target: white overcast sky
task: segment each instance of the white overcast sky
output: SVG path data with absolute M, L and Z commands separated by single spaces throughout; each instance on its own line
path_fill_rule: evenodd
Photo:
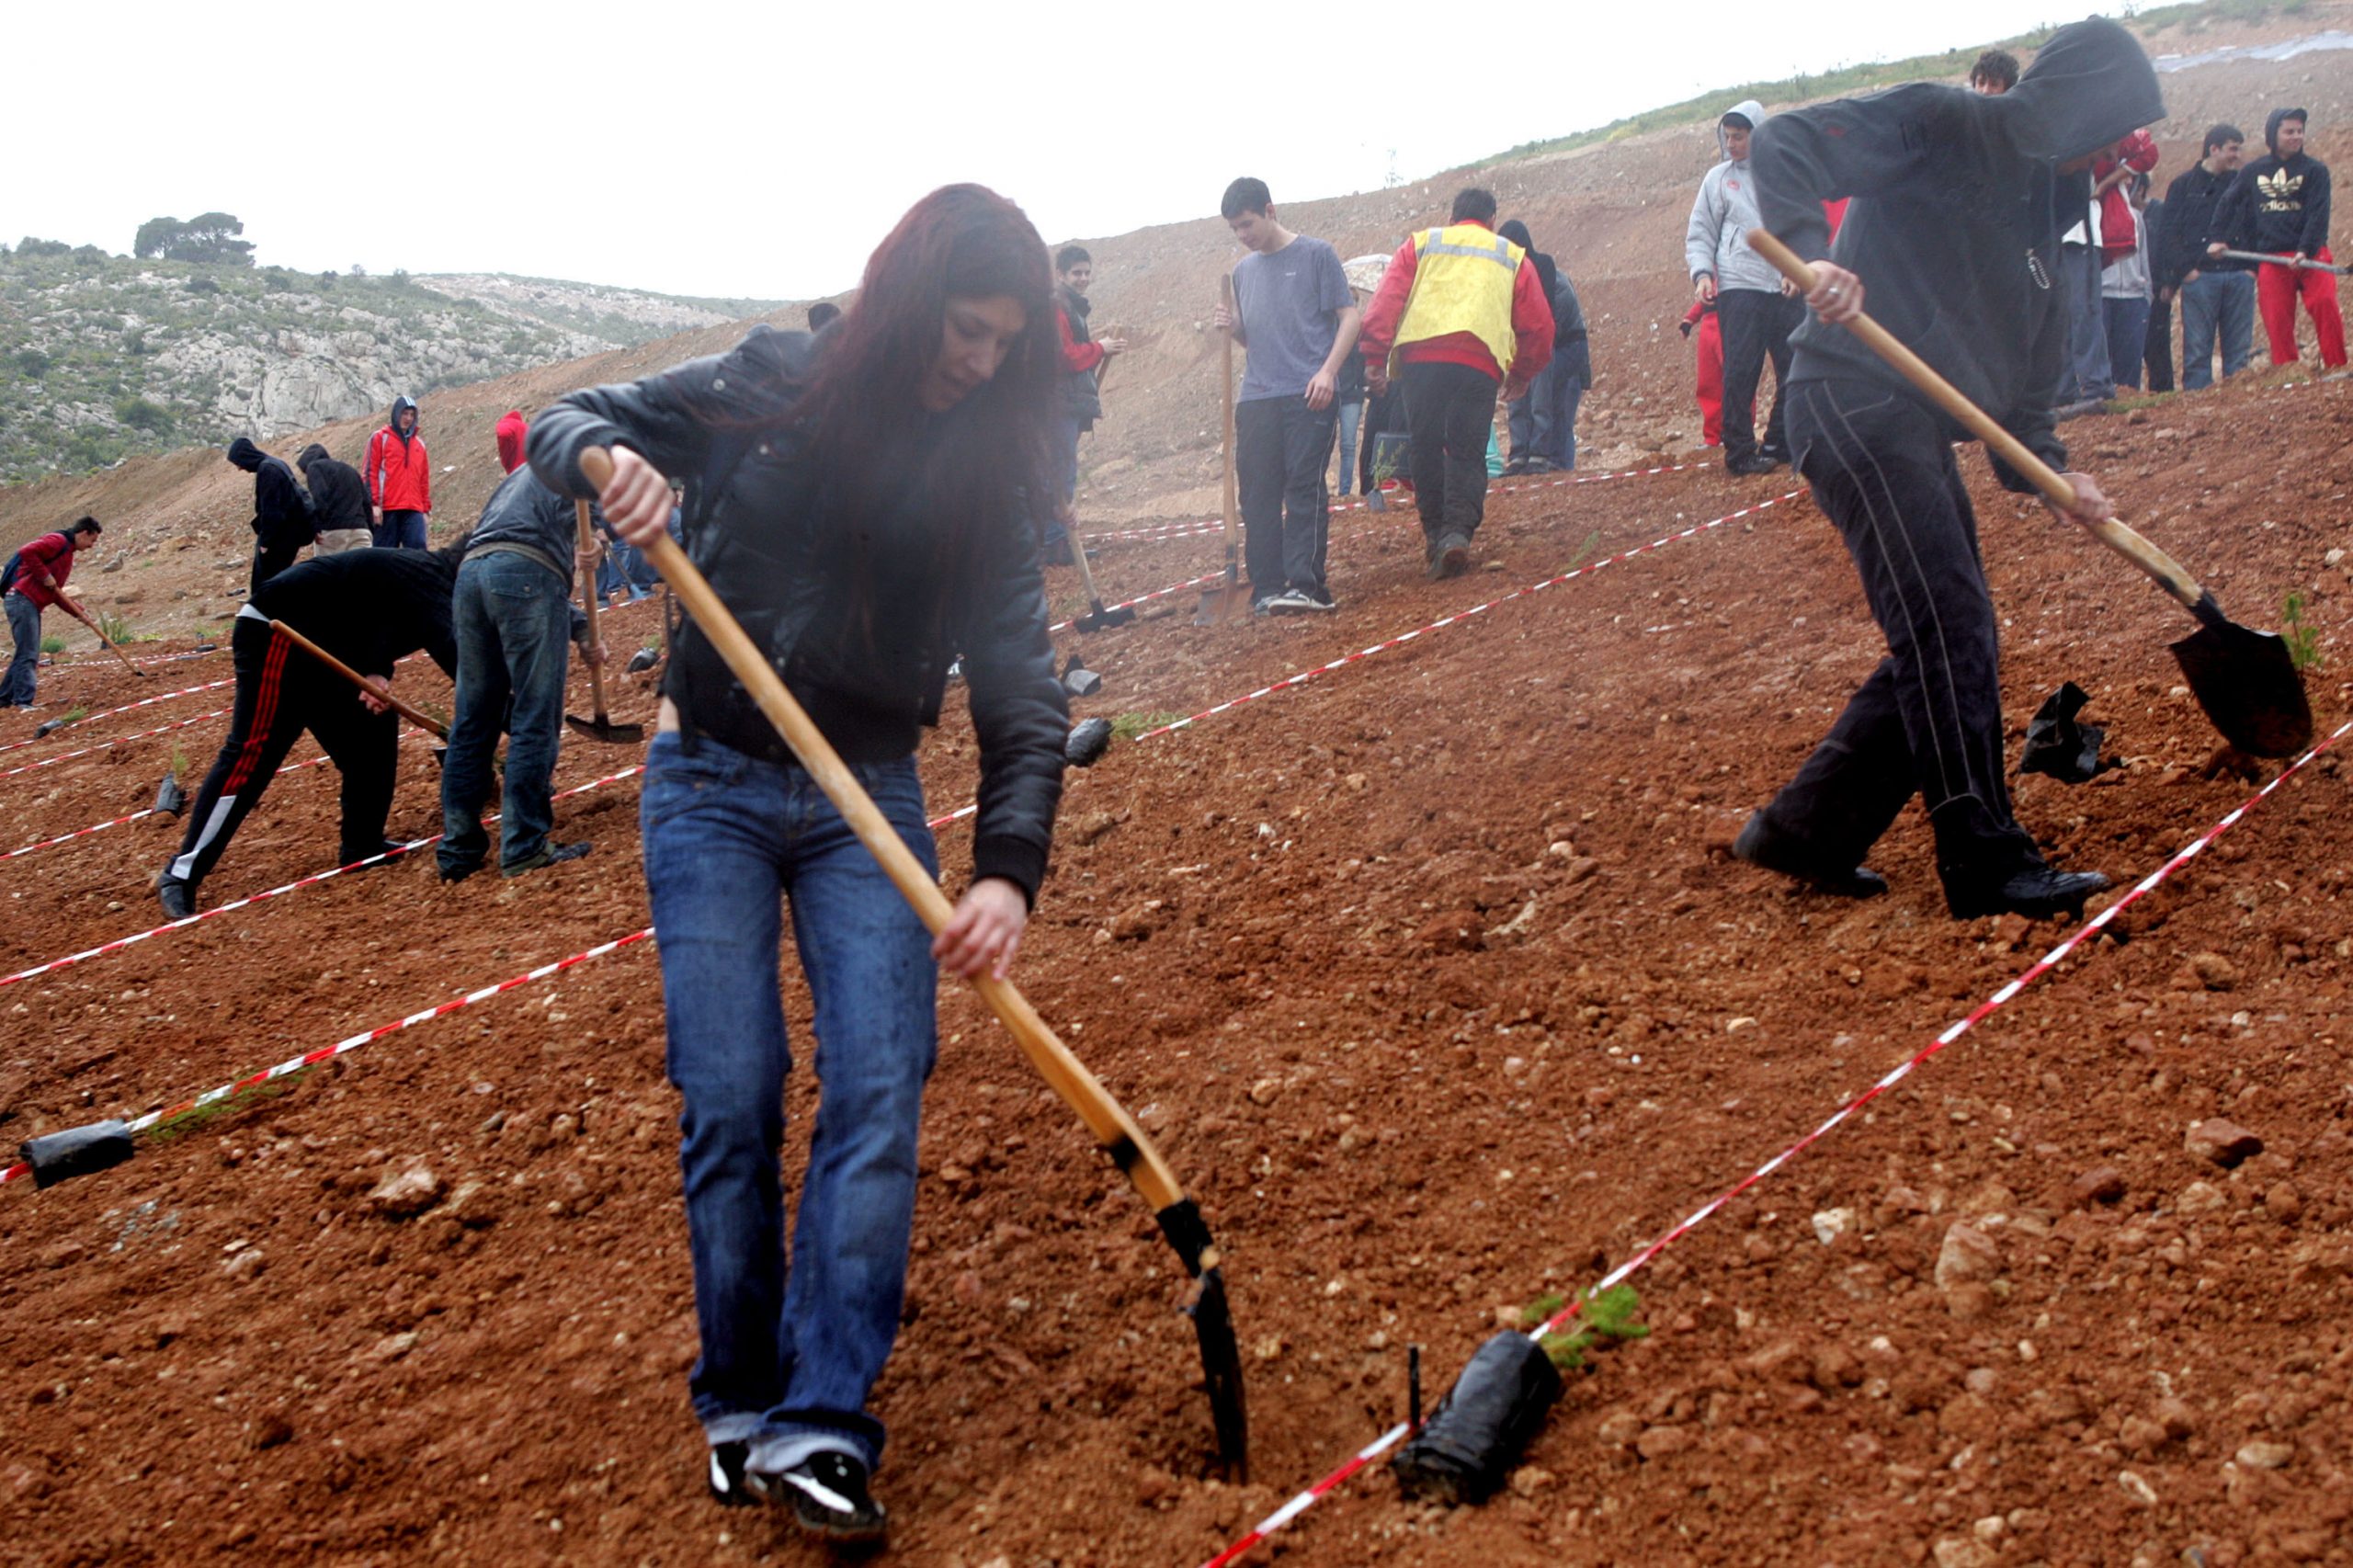
M 1758 0 L 1485 7 L 1451 1 L 1216 5 L 860 4 L 569 4 L 80 5 L 28 0 L 7 25 L 9 120 L 19 132 L 0 187 L 0 239 L 32 234 L 126 253 L 142 221 L 220 209 L 242 217 L 261 261 L 308 270 L 499 271 L 701 295 L 799 300 L 852 287 L 872 245 L 915 197 L 949 180 L 982 180 L 1021 201 L 1050 243 L 1207 215 L 1235 174 L 1266 177 L 1281 202 L 1378 187 L 1392 170 L 1410 181 L 1530 140 L 1559 136 L 1730 84 L 1973 45 L 2086 13 L 2085 0 L 1974 0 L 1965 6 L 1837 0 L 1780 9 Z

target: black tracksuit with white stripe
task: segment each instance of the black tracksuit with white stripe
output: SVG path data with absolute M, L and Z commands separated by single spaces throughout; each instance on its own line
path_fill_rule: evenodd
M 2154 72 L 2138 44 L 2117 24 L 2096 18 L 2056 32 L 2010 94 L 1991 97 L 1926 83 L 1778 115 L 1757 128 L 1752 159 L 1765 225 L 1810 262 L 1828 256 L 1863 280 L 1866 310 L 2055 469 L 2066 467 L 2050 412 L 2068 327 L 2051 285 L 2060 231 L 2085 209 L 2084 177 L 2055 169 L 2164 116 Z M 1915 792 L 1927 806 L 1948 892 L 1993 886 L 2040 862 L 2032 839 L 2016 824 L 2006 790 L 1995 618 L 1978 552 L 1975 519 L 1950 444 L 1964 432 L 1846 329 L 1810 319 L 1796 335 L 1788 433 L 1797 467 L 1846 541 L 1890 651 L 1802 767 L 1764 812 L 1770 828 L 1826 866 L 1855 866 Z M 1828 245 L 1822 201 L 1853 197 L 1834 248 Z M 2032 488 L 1997 461 L 1995 470 L 2008 489 Z
M 371 714 L 352 685 L 271 629 L 281 619 L 365 676 L 390 676 L 396 660 L 421 649 L 453 677 L 457 665 L 450 612 L 458 549 L 435 551 L 358 550 L 316 558 L 279 574 L 256 589 L 233 626 L 231 648 L 237 684 L 229 734 L 188 811 L 183 845 L 165 874 L 194 886 L 209 873 L 305 729 L 313 734 L 343 776 L 339 865 L 381 852 L 394 785 L 399 720 L 393 713 Z

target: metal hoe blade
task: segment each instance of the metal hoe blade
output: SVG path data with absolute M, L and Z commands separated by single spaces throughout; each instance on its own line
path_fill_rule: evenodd
M 1246 1410 L 1241 1358 L 1216 1249 L 1195 1202 L 1188 1198 L 1161 1210 L 1155 1218 L 1195 1282 L 1181 1308 L 1195 1325 L 1221 1463 L 1242 1483 L 1248 1480 Z
M 616 723 L 601 713 L 590 718 L 566 713 L 564 723 L 574 732 L 587 738 L 609 744 L 632 744 L 642 740 L 644 733 L 643 726 L 638 723 Z
M 2202 625 L 2198 631 L 2169 644 L 2195 697 L 2215 727 L 2234 747 L 2256 756 L 2279 757 L 2297 755 L 2309 746 L 2313 735 L 2313 722 L 2304 687 L 2285 642 L 2277 634 L 2258 631 L 2225 619 Z

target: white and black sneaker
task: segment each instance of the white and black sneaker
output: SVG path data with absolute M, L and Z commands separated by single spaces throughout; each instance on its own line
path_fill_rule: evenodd
M 1336 609 L 1336 602 L 1328 590 L 1302 589 L 1294 591 L 1296 596 L 1302 602 L 1304 611 L 1317 613 L 1330 612 Z
M 807 1532 L 841 1545 L 867 1545 L 882 1543 L 887 1534 L 887 1511 L 870 1495 L 868 1467 L 857 1458 L 835 1450 L 819 1451 L 779 1472 L 756 1478 L 768 1493 L 790 1503 L 797 1523 Z
M 741 1440 L 719 1443 L 709 1448 L 708 1487 L 713 1498 L 723 1506 L 752 1506 L 768 1500 L 772 1494 L 765 1478 L 756 1477 L 746 1470 L 750 1444 Z
M 1265 600 L 1265 613 L 1280 616 L 1306 613 L 1317 608 L 1308 596 L 1297 589 L 1288 589 Z

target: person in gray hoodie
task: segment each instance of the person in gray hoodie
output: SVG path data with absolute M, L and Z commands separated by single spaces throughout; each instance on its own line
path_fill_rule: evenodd
M 1703 178 L 1687 226 L 1686 260 L 1698 297 L 1716 307 L 1723 346 L 1722 443 L 1726 470 L 1736 477 L 1763 473 L 1787 459 L 1781 391 L 1790 370 L 1790 335 L 1803 318 L 1803 306 L 1785 291 L 1779 273 L 1750 247 L 1745 235 L 1760 222 L 1756 187 L 1748 158 L 1751 133 L 1767 118 L 1761 103 L 1745 99 L 1722 117 L 1715 130 L 1722 159 Z M 1761 446 L 1756 434 L 1754 405 L 1767 357 L 1774 363 L 1778 384 Z

